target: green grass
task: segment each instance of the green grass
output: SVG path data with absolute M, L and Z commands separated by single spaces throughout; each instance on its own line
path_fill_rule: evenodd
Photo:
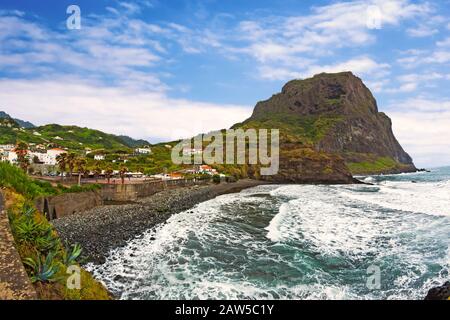
M 279 129 L 282 137 L 289 137 L 307 144 L 313 144 L 324 138 L 325 136 L 333 126 L 343 120 L 343 118 L 339 116 L 298 116 L 282 114 L 271 114 L 266 117 L 268 118 L 261 117 L 256 120 L 251 120 L 235 126 L 232 128 L 239 128 L 248 129 L 253 128 L 257 129 L 261 128 L 272 129 Z
M 55 124 L 48 125 L 27 129 L 10 128 L 6 127 L 0 127 L 0 144 L 15 144 L 19 141 L 24 141 L 28 143 L 43 144 L 52 144 L 73 150 L 85 150 L 86 147 L 94 150 L 99 149 L 122 149 L 130 153 L 134 147 L 142 145 L 148 145 L 148 142 L 141 140 L 135 140 L 125 136 L 118 136 L 102 132 L 98 130 L 73 126 L 63 126 Z M 34 132 L 41 134 L 36 136 Z M 57 137 L 63 140 L 55 139 Z
M 52 187 L 50 183 L 46 182 L 36 181 L 28 177 L 20 168 L 13 166 L 8 163 L 4 162 L 0 162 L 0 186 L 4 188 L 10 188 L 29 199 L 33 199 L 40 196 L 49 195 L 54 195 L 58 193 L 56 189 Z
M 99 189 L 100 185 L 92 184 L 80 186 L 65 187 L 59 184 L 57 187 L 53 187 L 49 182 L 36 180 L 32 179 L 19 168 L 5 162 L 0 162 L 0 187 L 9 188 L 29 199 L 34 199 L 43 196 L 56 195 L 64 193 L 72 193 L 90 191 Z
M 393 159 L 389 157 L 380 157 L 372 161 L 356 162 L 350 163 L 346 163 L 353 175 L 354 174 L 366 174 L 371 173 L 373 174 L 387 172 L 394 169 L 398 168 L 399 164 Z
M 80 248 L 76 246 L 69 248 L 63 245 L 57 233 L 42 213 L 38 212 L 34 207 L 32 202 L 24 196 L 9 190 L 5 190 L 8 215 L 17 250 L 23 262 L 28 275 L 34 286 L 40 299 L 65 299 L 69 300 L 74 299 L 78 300 L 93 299 L 111 299 L 110 294 L 104 286 L 93 278 L 91 274 L 81 268 L 81 289 L 68 289 L 67 282 L 70 275 L 66 271 L 71 264 L 79 266 L 77 260 L 80 255 Z

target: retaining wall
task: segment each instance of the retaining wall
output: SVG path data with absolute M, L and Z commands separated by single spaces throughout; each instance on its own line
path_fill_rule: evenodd
M 28 300 L 37 299 L 37 295 L 31 283 L 25 270 L 19 255 L 15 247 L 14 239 L 10 229 L 9 220 L 4 209 L 3 197 L 0 191 L 0 300 Z
M 77 214 L 86 211 L 103 204 L 102 192 L 99 190 L 97 191 L 92 191 L 76 193 L 68 193 L 60 195 L 40 198 L 35 201 L 36 208 L 41 212 L 45 214 L 46 217 L 49 221 L 69 215 Z
M 100 190 L 76 193 L 68 193 L 59 195 L 40 198 L 35 201 L 36 208 L 41 212 L 43 212 L 49 221 L 55 219 L 70 215 L 79 214 L 109 202 L 126 202 L 135 201 L 141 198 L 150 196 L 156 193 L 167 189 L 188 186 L 208 184 L 210 180 L 204 180 L 182 179 L 180 180 L 154 181 L 137 184 L 113 184 L 103 185 Z

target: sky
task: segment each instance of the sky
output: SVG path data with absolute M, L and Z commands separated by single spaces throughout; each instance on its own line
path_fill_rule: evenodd
M 372 91 L 378 102 L 379 109 L 392 118 L 394 134 L 419 167 L 450 166 L 450 1 L 375 0 L 371 1 L 247 0 L 139 0 L 135 1 L 119 0 L 53 0 L 1 0 L 0 5 L 0 109 L 18 118 L 31 121 L 37 125 L 52 123 L 79 125 L 156 142 L 191 136 L 197 133 L 228 127 L 249 117 L 256 102 L 270 98 L 289 80 L 306 78 L 321 72 L 351 71 L 361 78 Z M 67 28 L 67 20 L 73 12 L 67 13 L 68 5 L 77 5 L 81 11 L 80 29 Z

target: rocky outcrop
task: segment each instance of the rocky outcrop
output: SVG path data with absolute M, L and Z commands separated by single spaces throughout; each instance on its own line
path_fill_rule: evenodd
M 448 281 L 441 286 L 430 289 L 426 297 L 425 296 L 425 300 L 446 300 L 450 299 L 450 282 Z
M 330 162 L 327 166 L 330 180 L 348 180 L 349 172 L 356 173 L 394 173 L 415 171 L 416 169 L 411 158 L 403 149 L 393 134 L 391 121 L 387 115 L 378 111 L 377 102 L 370 91 L 361 80 L 350 72 L 344 72 L 333 74 L 322 73 L 309 79 L 289 81 L 283 88 L 281 92 L 264 101 L 257 103 L 251 117 L 235 127 L 257 127 L 280 128 L 282 146 L 297 149 L 308 148 L 312 149 L 317 153 L 315 158 L 324 158 L 320 155 L 326 155 L 330 158 Z M 298 163 L 302 169 L 306 167 L 307 176 L 313 175 L 314 171 L 319 181 L 328 180 L 326 175 L 322 175 L 324 167 L 296 157 L 283 159 L 281 175 L 292 177 L 297 180 L 315 181 L 309 177 L 305 177 L 300 171 L 296 174 L 295 168 Z M 280 153 L 286 151 L 281 148 Z

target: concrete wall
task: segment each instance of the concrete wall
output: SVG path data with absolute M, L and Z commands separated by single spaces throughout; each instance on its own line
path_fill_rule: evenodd
M 36 299 L 37 295 L 31 283 L 25 270 L 19 255 L 15 247 L 14 239 L 10 229 L 9 222 L 6 212 L 3 207 L 3 197 L 0 191 L 0 272 L 0 300 L 23 300 Z
M 131 201 L 136 201 L 137 199 L 150 196 L 156 193 L 170 188 L 174 188 L 187 186 L 200 185 L 209 183 L 209 180 L 202 180 L 183 179 L 179 180 L 157 181 L 148 182 L 140 184 L 115 184 L 105 185 L 102 189 L 102 197 L 104 201 L 124 202 Z
M 135 201 L 141 198 L 150 196 L 156 193 L 167 189 L 187 186 L 207 184 L 210 180 L 182 180 L 155 181 L 138 184 L 115 184 L 103 185 L 101 190 L 94 191 L 62 194 L 57 196 L 52 196 L 40 198 L 35 201 L 36 208 L 41 212 L 43 212 L 49 221 L 73 214 L 79 214 L 109 202 L 126 202 Z
M 48 220 L 52 220 L 66 216 L 80 213 L 102 205 L 103 204 L 102 193 L 99 189 L 99 191 L 92 191 L 76 193 L 68 193 L 55 196 L 41 198 L 37 199 L 35 203 L 36 207 L 40 212 L 44 213 Z

